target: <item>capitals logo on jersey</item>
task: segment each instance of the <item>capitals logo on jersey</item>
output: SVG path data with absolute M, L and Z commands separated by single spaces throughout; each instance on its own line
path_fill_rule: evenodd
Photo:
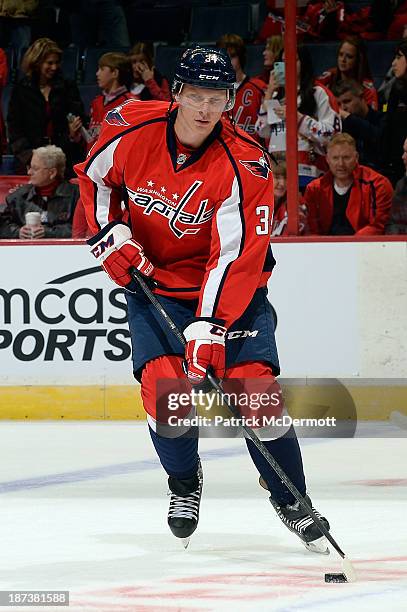
M 257 160 L 259 161 L 253 160 L 238 160 L 242 165 L 254 175 L 263 178 L 267 180 L 270 170 L 269 166 L 265 158 L 262 156 Z
M 129 103 L 135 101 L 131 99 L 116 107 L 108 112 L 105 117 L 105 121 L 110 125 L 117 126 L 127 126 L 131 125 L 122 117 L 121 111 L 125 105 Z
M 179 202 L 175 203 L 163 195 L 165 188 L 161 188 L 162 193 L 152 188 L 147 189 L 140 187 L 136 190 L 132 190 L 126 185 L 126 189 L 130 199 L 136 206 L 143 208 L 143 214 L 149 216 L 153 214 L 158 214 L 167 219 L 169 227 L 175 236 L 179 239 L 188 234 L 196 234 L 200 231 L 200 227 L 211 219 L 214 213 L 214 206 L 208 206 L 208 198 L 200 201 L 197 212 L 187 212 L 186 207 L 189 201 L 202 184 L 202 181 L 195 181 L 181 197 L 177 194 L 172 194 L 180 198 Z M 153 185 L 152 181 L 147 182 Z

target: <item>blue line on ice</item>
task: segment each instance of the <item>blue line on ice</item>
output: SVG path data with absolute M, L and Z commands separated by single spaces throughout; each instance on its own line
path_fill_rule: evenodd
M 0 482 L 0 494 L 4 494 L 24 490 L 40 488 L 64 484 L 101 479 L 113 476 L 118 476 L 138 472 L 143 472 L 162 468 L 158 460 L 154 458 L 149 460 L 143 460 L 120 464 L 107 465 L 93 468 L 45 475 L 11 481 Z M 245 445 L 233 448 L 215 449 L 202 452 L 200 454 L 203 460 L 208 461 L 237 456 L 245 454 L 247 451 Z M 307 444 L 311 444 L 330 441 L 325 439 L 302 440 L 302 445 Z

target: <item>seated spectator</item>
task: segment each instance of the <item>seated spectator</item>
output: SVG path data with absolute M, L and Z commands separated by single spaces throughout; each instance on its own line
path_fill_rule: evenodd
M 0 48 L 0 161 L 2 155 L 7 149 L 7 141 L 6 128 L 3 115 L 2 102 L 3 90 L 7 83 L 8 71 L 8 67 L 7 58 L 6 54 L 2 48 Z
M 387 38 L 391 40 L 398 40 L 406 36 L 405 29 L 407 25 L 407 0 L 400 0 L 395 4 L 398 4 L 393 14 L 392 20 L 389 26 L 387 33 Z M 394 5 L 394 1 L 392 4 Z
M 226 50 L 230 57 L 232 65 L 236 73 L 236 81 L 237 85 L 235 105 L 230 112 L 235 120 L 236 125 L 248 133 L 252 136 L 257 137 L 255 130 L 255 125 L 265 89 L 265 83 L 257 77 L 249 77 L 244 71 L 246 60 L 246 48 L 243 39 L 236 34 L 224 34 L 217 42 L 217 46 Z
M 71 15 L 72 42 L 82 49 L 88 46 L 97 46 L 114 48 L 129 47 L 130 43 L 126 17 L 121 1 L 115 0 L 88 0 L 84 1 L 72 0 L 68 3 Z
M 103 92 L 95 98 L 91 104 L 89 129 L 85 135 L 87 142 L 88 151 L 98 138 L 103 120 L 108 111 L 123 103 L 127 100 L 136 97 L 129 92 L 132 77 L 132 73 L 130 60 L 125 54 L 116 52 L 104 53 L 99 59 L 96 75 L 97 83 Z
M 335 0 L 313 0 L 308 3 L 303 19 L 307 22 L 310 28 L 308 34 L 320 40 L 336 40 L 339 36 L 340 29 L 343 25 L 345 17 L 345 11 L 344 2 L 339 2 Z
M 338 48 L 337 61 L 337 66 L 329 69 L 317 78 L 318 82 L 332 90 L 343 80 L 355 80 L 363 86 L 364 97 L 368 105 L 377 111 L 378 107 L 378 99 L 376 90 L 374 87 L 370 71 L 365 47 L 363 41 L 357 37 L 349 36 L 344 39 L 340 44 Z
M 407 137 L 404 142 L 402 160 L 404 164 L 406 173 L 397 183 L 393 197 L 389 218 L 385 228 L 385 234 L 407 234 Z
M 263 52 L 263 59 L 264 57 L 263 68 L 264 68 L 261 74 L 256 77 L 268 85 L 270 80 L 270 76 L 274 66 L 275 61 L 281 52 L 284 46 L 284 44 L 282 36 L 272 36 L 267 39 L 265 48 Z
M 266 4 L 269 11 L 266 16 L 258 34 L 255 40 L 256 45 L 257 44 L 265 42 L 268 38 L 276 36 L 283 36 L 285 29 L 285 18 L 284 3 L 280 0 L 266 0 Z M 298 6 L 297 2 L 296 15 L 297 15 L 296 24 L 297 41 L 300 41 L 306 32 L 307 33 L 310 29 L 309 24 L 301 19 L 304 10 L 304 6 Z
M 341 124 L 336 101 L 332 93 L 319 84 L 314 82 L 312 63 L 309 52 L 306 47 L 299 46 L 297 60 L 298 92 L 299 99 L 298 110 L 298 141 L 299 173 L 300 179 L 308 180 L 317 177 L 327 169 L 325 160 L 326 146 L 332 136 L 341 129 Z M 286 156 L 285 90 L 278 80 L 274 69 L 270 79 L 270 83 L 266 91 L 256 126 L 256 129 L 261 137 L 270 139 L 268 147 L 269 151 L 277 160 L 285 160 Z M 284 51 L 279 59 L 284 60 Z
M 6 198 L 6 208 L 0 218 L 0 238 L 36 239 L 47 238 L 70 238 L 72 230 L 72 220 L 79 193 L 78 186 L 64 180 L 66 157 L 61 148 L 52 145 L 34 149 L 29 170 L 30 182 L 18 188 Z M 26 224 L 26 213 L 38 213 L 38 224 Z
M 281 236 L 286 234 L 288 221 L 287 200 L 287 177 L 286 164 L 282 162 L 273 167 L 274 191 L 274 211 L 271 236 Z M 306 206 L 301 202 L 299 197 L 299 208 L 298 206 L 299 222 L 298 233 L 301 235 L 308 233 L 307 220 L 306 212 L 307 213 Z
M 70 178 L 74 175 L 72 165 L 83 159 L 85 153 L 81 138 L 82 117 L 84 117 L 84 111 L 78 88 L 74 82 L 64 79 L 60 67 L 62 52 L 53 40 L 42 38 L 35 41 L 28 49 L 23 58 L 21 68 L 25 76 L 13 87 L 9 104 L 7 120 L 10 146 L 19 163 L 18 173 L 25 174 L 30 161 L 33 149 L 48 144 L 54 144 L 62 148 L 67 157 L 67 174 Z M 75 119 L 69 123 L 68 118 L 72 114 Z
M 404 142 L 407 132 L 407 41 L 405 38 L 402 43 L 397 47 L 395 57 L 392 64 L 392 67 L 395 79 L 390 92 L 385 119 L 382 154 L 385 162 L 384 172 L 395 185 L 398 180 L 403 177 L 405 170 L 402 160 Z
M 152 43 L 138 42 L 132 48 L 129 53 L 133 74 L 133 83 L 130 88 L 131 93 L 140 100 L 152 100 L 171 101 L 171 96 L 170 87 L 168 81 L 157 69 L 154 65 L 154 56 Z
M 388 179 L 370 168 L 358 164 L 358 156 L 355 140 L 348 134 L 336 134 L 328 144 L 327 159 L 329 171 L 322 176 L 307 185 L 304 196 L 304 202 L 307 206 L 309 227 L 312 234 L 325 235 L 376 235 L 384 233 L 384 228 L 389 216 L 393 191 L 392 187 Z
M 339 106 L 339 111 L 342 121 L 342 132 L 348 133 L 355 139 L 359 156 L 359 162 L 364 165 L 367 165 L 379 171 L 381 167 L 381 153 L 380 149 L 383 130 L 384 114 L 375 110 L 367 104 L 363 94 L 363 87 L 357 82 L 353 80 L 342 81 L 335 87 L 333 92 L 337 99 Z
M 36 12 L 39 4 L 39 0 L 3 0 L 0 4 L 0 38 L 2 46 L 7 47 L 12 47 L 17 57 L 30 45 L 31 39 L 31 27 L 32 19 L 36 17 Z

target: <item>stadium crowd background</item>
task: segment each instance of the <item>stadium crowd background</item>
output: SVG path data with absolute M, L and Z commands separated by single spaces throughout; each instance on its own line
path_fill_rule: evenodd
M 236 123 L 264 145 L 274 156 L 276 210 L 272 234 L 281 237 L 287 230 L 285 150 L 285 102 L 284 81 L 278 69 L 283 61 L 284 2 L 277 0 L 263 2 L 178 0 L 139 1 L 91 0 L 85 2 L 57 0 L 0 1 L 0 84 L 1 90 L 0 239 L 86 238 L 87 228 L 74 177 L 73 164 L 83 159 L 97 137 L 105 113 L 129 98 L 168 100 L 175 61 L 189 44 L 220 45 L 228 51 L 236 71 L 245 116 L 236 116 L 239 104 L 234 109 Z M 299 1 L 297 9 L 298 66 L 299 232 L 306 235 L 354 235 L 407 234 L 407 37 L 407 0 L 347 1 Z M 27 212 L 39 212 L 38 220 L 29 228 L 25 216 Z

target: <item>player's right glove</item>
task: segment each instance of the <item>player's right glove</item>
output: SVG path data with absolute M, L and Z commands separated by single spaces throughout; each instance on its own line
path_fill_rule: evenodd
M 129 226 L 121 222 L 112 222 L 107 225 L 97 234 L 87 241 L 91 248 L 91 252 L 97 259 L 112 280 L 117 284 L 133 291 L 137 289 L 137 284 L 132 278 L 129 272 L 130 267 L 134 267 L 147 277 L 151 277 L 154 272 L 154 267 L 144 254 L 142 246 L 132 238 L 131 230 Z
M 207 380 L 207 370 L 210 369 L 213 374 L 219 379 L 223 378 L 225 374 L 225 346 L 226 328 L 210 318 L 196 318 L 184 328 L 184 336 L 187 343 L 185 350 L 186 374 L 191 384 L 197 389 L 203 390 L 205 392 L 209 391 L 212 387 Z

